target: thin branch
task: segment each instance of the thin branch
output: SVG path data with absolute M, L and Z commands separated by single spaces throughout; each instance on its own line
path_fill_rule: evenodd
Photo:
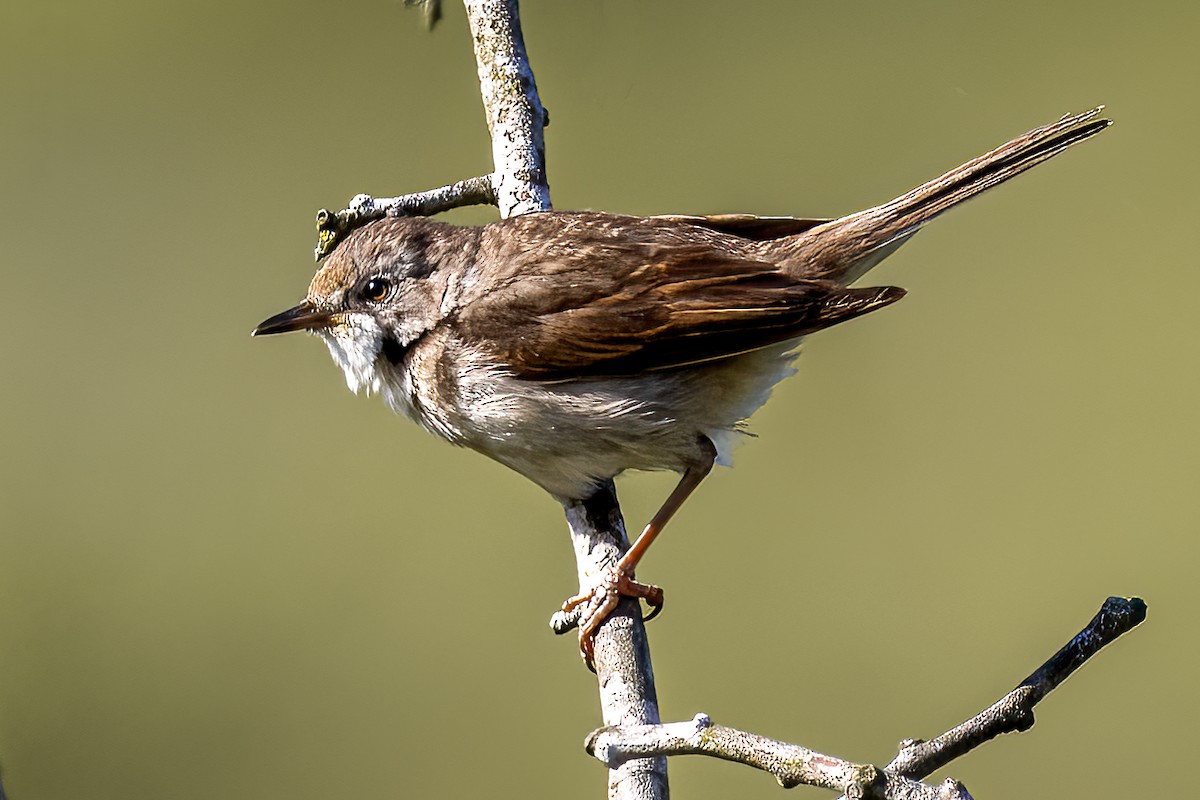
M 698 714 L 692 721 L 667 724 L 601 728 L 590 735 L 585 745 L 589 753 L 612 768 L 620 766 L 629 759 L 678 755 L 705 755 L 744 764 L 771 773 L 784 788 L 806 785 L 838 791 L 851 798 L 877 798 L 889 800 L 965 800 L 970 797 L 963 786 L 951 780 L 939 786 L 931 786 L 902 776 L 888 775 L 872 765 L 856 764 L 810 750 L 806 748 L 713 723 L 706 714 Z
M 588 753 L 613 769 L 629 759 L 668 755 L 700 754 L 744 764 L 770 773 L 787 789 L 801 784 L 854 793 L 854 788 L 873 784 L 878 778 L 877 769 L 868 765 L 858 765 L 827 756 L 797 745 L 770 739 L 711 722 L 707 714 L 699 713 L 692 721 L 656 725 L 602 728 L 593 732 L 584 744 Z
M 485 204 L 496 205 L 495 176 L 491 174 L 459 181 L 453 184 L 421 192 L 390 198 L 375 198 L 366 194 L 355 195 L 346 209 L 334 213 L 322 208 L 317 215 L 318 244 L 314 250 L 317 261 L 324 258 L 353 230 L 371 221 L 387 216 L 429 216 L 459 207 Z
M 898 755 L 885 769 L 896 774 L 914 778 L 922 778 L 1000 734 L 1028 730 L 1035 722 L 1033 710 L 1035 705 L 1101 649 L 1138 625 L 1146 618 L 1146 604 L 1139 598 L 1109 597 L 1086 627 L 1045 663 L 1000 700 L 976 716 L 928 741 L 908 740 L 902 744 Z
M 840 791 L 847 798 L 878 798 L 882 800 L 950 798 L 969 798 L 964 786 L 950 779 L 938 786 L 921 783 L 920 779 L 1001 733 L 1028 730 L 1034 723 L 1033 706 L 1091 657 L 1145 619 L 1147 606 L 1139 599 L 1109 598 L 1091 622 L 1053 657 L 998 702 L 974 718 L 927 742 L 912 740 L 904 743 L 898 756 L 884 768 L 852 763 L 798 746 L 712 723 L 706 715 L 700 713 L 691 722 L 609 726 L 597 730 L 586 740 L 587 751 L 612 769 L 634 759 L 690 754 L 704 755 L 742 763 L 773 774 L 786 789 L 801 784 Z

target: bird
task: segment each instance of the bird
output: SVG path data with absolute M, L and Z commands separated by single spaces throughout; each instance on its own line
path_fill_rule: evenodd
M 934 218 L 1106 129 L 1101 106 L 1027 132 L 888 202 L 833 220 L 739 214 L 634 216 L 594 211 L 542 211 L 501 219 L 482 226 L 457 226 L 421 217 L 384 217 L 354 230 L 322 263 L 299 304 L 260 323 L 253 336 L 308 330 L 323 339 L 352 391 L 379 394 L 390 408 L 454 445 L 470 448 L 524 475 L 564 505 L 585 501 L 626 470 L 661 470 L 679 473 L 679 482 L 627 551 L 599 580 L 562 604 L 578 614 L 580 655 L 593 668 L 594 635 L 623 595 L 643 599 L 654 617 L 664 602 L 661 588 L 636 581 L 634 570 L 663 528 L 716 464 L 727 465 L 749 419 L 792 368 L 803 337 L 893 304 L 905 295 L 899 286 L 851 286 Z

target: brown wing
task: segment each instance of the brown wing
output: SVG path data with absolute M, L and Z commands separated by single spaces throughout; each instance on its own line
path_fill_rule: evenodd
M 591 265 L 575 261 L 569 268 L 526 262 L 525 269 L 459 313 L 459 331 L 490 349 L 521 378 L 549 381 L 588 376 L 625 375 L 673 368 L 725 358 L 798 337 L 882 307 L 904 296 L 903 290 L 894 287 L 847 289 L 832 282 L 795 279 L 769 264 L 714 252 L 705 246 L 656 247 L 646 253 L 654 257 L 641 262 L 611 257 Z

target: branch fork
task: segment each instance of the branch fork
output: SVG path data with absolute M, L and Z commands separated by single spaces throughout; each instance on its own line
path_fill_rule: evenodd
M 613 770 L 633 759 L 698 754 L 741 763 L 771 773 L 785 788 L 808 785 L 837 791 L 850 800 L 936 800 L 940 798 L 964 800 L 971 797 L 962 784 L 950 779 L 936 786 L 921 782 L 922 778 L 1000 734 L 1028 730 L 1034 723 L 1034 706 L 1091 657 L 1144 620 L 1147 606 L 1138 598 L 1110 597 L 1084 629 L 1018 686 L 980 714 L 930 740 L 908 739 L 900 743 L 898 755 L 884 768 L 854 763 L 791 744 L 714 723 L 705 713 L 697 714 L 691 721 L 653 725 L 608 726 L 595 730 L 584 743 L 587 752 Z

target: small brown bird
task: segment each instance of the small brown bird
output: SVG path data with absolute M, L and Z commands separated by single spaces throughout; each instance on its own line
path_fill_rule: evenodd
M 528 477 L 564 504 L 586 500 L 605 482 L 628 469 L 678 471 L 681 481 L 626 554 L 595 587 L 563 604 L 587 609 L 579 627 L 581 652 L 590 665 L 594 633 L 623 594 L 645 599 L 658 612 L 662 590 L 633 581 L 635 566 L 671 517 L 717 462 L 725 464 L 746 420 L 766 401 L 775 383 L 790 374 L 796 346 L 802 337 L 893 303 L 905 294 L 897 287 L 847 288 L 939 214 L 1100 132 L 1110 124 L 1097 109 L 1033 130 L 885 204 L 834 220 L 763 218 L 746 215 L 636 217 L 594 212 L 544 212 L 509 218 L 480 227 L 457 227 L 420 218 L 387 218 L 361 227 L 340 244 L 316 274 L 302 303 L 259 324 L 255 336 L 307 329 L 323 337 L 353 391 L 379 392 L 388 405 L 451 443 L 476 450 Z

